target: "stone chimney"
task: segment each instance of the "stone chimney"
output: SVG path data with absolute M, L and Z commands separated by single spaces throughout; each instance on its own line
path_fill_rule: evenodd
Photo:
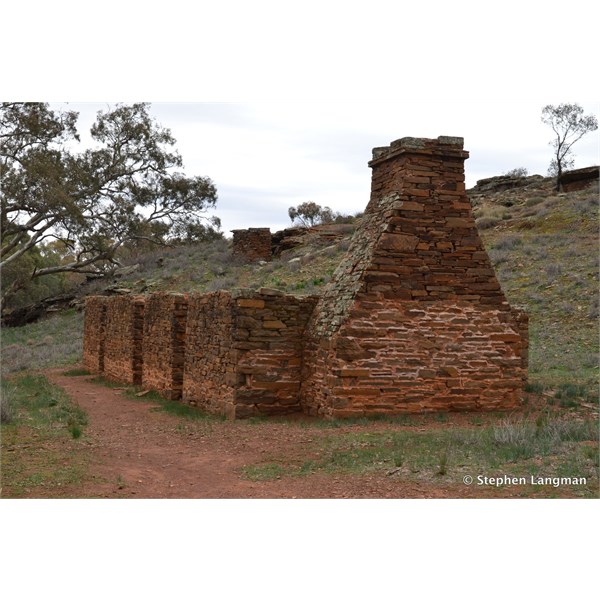
M 342 261 L 313 315 L 305 360 L 304 400 L 306 412 L 334 416 L 359 416 L 364 414 L 442 410 L 515 408 L 526 378 L 527 318 L 510 308 L 494 274 L 493 268 L 479 236 L 464 185 L 464 161 L 467 157 L 462 138 L 442 136 L 436 139 L 403 138 L 373 150 L 371 198 L 360 228 L 356 231 L 346 259 Z

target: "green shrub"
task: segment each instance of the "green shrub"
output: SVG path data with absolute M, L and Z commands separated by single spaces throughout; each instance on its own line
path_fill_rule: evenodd
M 505 250 L 500 249 L 496 248 L 492 248 L 488 253 L 490 259 L 493 266 L 496 267 L 503 263 L 507 262 L 509 257 L 509 253 Z
M 210 282 L 207 287 L 207 291 L 211 291 L 228 290 L 234 288 L 237 282 L 236 278 L 230 277 L 218 277 Z
M 555 393 L 555 398 L 565 400 L 577 398 L 585 396 L 586 390 L 584 386 L 575 384 L 567 383 L 561 383 Z
M 544 388 L 544 386 L 540 383 L 527 383 L 524 388 L 525 392 L 532 393 L 539 393 L 543 392 Z
M 515 235 L 508 235 L 503 237 L 496 241 L 493 247 L 496 250 L 510 250 L 522 244 L 522 237 Z

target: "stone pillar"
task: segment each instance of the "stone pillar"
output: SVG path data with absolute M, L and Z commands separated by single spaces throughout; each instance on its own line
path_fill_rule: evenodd
M 184 403 L 196 406 L 208 412 L 225 416 L 235 414 L 235 395 L 237 379 L 235 373 L 237 356 L 233 345 L 234 325 L 233 300 L 229 291 L 219 291 L 206 294 L 192 294 L 189 299 L 186 332 L 186 350 L 185 355 L 182 399 Z
M 185 339 L 188 298 L 186 294 L 166 293 L 156 293 L 149 296 L 145 302 L 143 334 L 142 386 L 146 389 L 154 390 L 169 399 L 180 400 L 182 395 L 185 348 Z
M 83 359 L 84 367 L 92 373 L 99 374 L 104 373 L 105 334 L 107 297 L 93 296 L 85 299 L 84 333 L 83 346 Z
M 105 338 L 104 369 L 106 377 L 113 380 L 131 385 L 140 385 L 142 381 L 142 354 L 144 307 L 144 296 L 118 296 L 107 299 Z

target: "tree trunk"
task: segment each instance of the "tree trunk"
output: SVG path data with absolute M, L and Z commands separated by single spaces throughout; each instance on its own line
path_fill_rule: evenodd
M 54 297 L 45 299 L 37 303 L 33 304 L 17 309 L 5 312 L 2 316 L 2 326 L 15 327 L 22 326 L 35 321 L 44 316 L 50 311 L 62 308 L 67 308 L 76 296 L 74 292 L 69 294 L 64 294 Z
M 556 188 L 556 192 L 560 192 L 562 188 L 561 178 L 562 180 L 562 165 L 560 161 L 561 160 L 557 160 L 557 173 Z

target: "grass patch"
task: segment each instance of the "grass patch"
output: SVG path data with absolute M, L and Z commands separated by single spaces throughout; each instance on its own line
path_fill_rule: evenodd
M 543 392 L 544 391 L 544 387 L 541 383 L 537 382 L 527 382 L 529 383 L 525 384 L 524 391 L 528 393 L 535 393 L 539 394 Z
M 167 400 L 157 395 L 158 397 L 149 398 L 151 400 L 159 405 L 155 410 L 168 413 L 168 414 L 189 420 L 196 421 L 221 421 L 225 420 L 225 417 L 210 414 L 196 407 L 192 406 L 176 401 Z
M 109 388 L 117 389 L 124 389 L 122 390 L 129 389 L 127 385 L 120 382 L 116 382 L 105 377 L 100 375 L 94 377 L 89 380 L 92 383 L 99 384 Z
M 11 420 L 2 424 L 2 497 L 60 497 L 63 489 L 66 497 L 73 496 L 66 491 L 66 487 L 79 484 L 87 475 L 87 460 L 86 447 L 75 441 L 82 437 L 87 420 L 86 414 L 80 407 L 73 403 L 63 390 L 49 383 L 44 376 L 29 374 L 2 381 L 2 398 L 10 398 Z
M 77 439 L 81 437 L 82 431 L 82 429 L 79 424 L 75 423 L 71 423 L 69 426 L 69 430 L 73 438 L 73 439 Z
M 141 389 L 134 387 L 125 389 L 125 395 L 130 398 L 141 400 L 149 401 L 157 405 L 154 410 L 167 413 L 183 419 L 195 421 L 224 421 L 225 417 L 208 413 L 197 407 L 186 404 L 176 400 L 168 400 L 155 391 L 151 391 L 140 397 Z
M 438 464 L 438 469 L 436 473 L 438 475 L 443 476 L 447 474 L 448 464 L 448 448 L 446 447 L 439 453 L 438 460 L 439 466 Z
M 0 392 L 0 423 L 5 424 L 11 423 L 13 421 L 14 405 L 14 391 L 12 387 L 3 382 Z
M 53 429 L 77 427 L 81 430 L 87 423 L 86 413 L 78 405 L 74 404 L 62 389 L 53 385 L 43 375 L 25 375 L 10 381 L 3 380 L 2 385 L 2 394 L 7 393 L 11 398 L 11 402 L 15 415 L 14 420 L 16 424 L 26 424 L 34 428 L 49 428 Z
M 75 368 L 66 371 L 62 374 L 65 376 L 70 376 L 74 377 L 81 376 L 88 376 L 92 374 L 87 370 L 83 368 Z
M 198 421 L 224 421 L 225 417 L 208 413 L 197 407 L 186 404 L 176 400 L 170 400 L 165 398 L 155 391 L 146 391 L 137 386 L 129 386 L 125 384 L 112 381 L 102 376 L 98 376 L 90 380 L 91 382 L 105 386 L 110 388 L 123 390 L 124 395 L 131 399 L 147 401 L 151 402 L 157 405 L 154 410 L 167 413 L 184 419 Z
M 266 463 L 259 465 L 254 465 L 244 468 L 244 474 L 246 478 L 255 481 L 261 481 L 277 479 L 284 475 L 286 470 L 284 466 L 274 463 Z
M 572 399 L 584 397 L 586 394 L 586 390 L 585 386 L 569 383 L 563 383 L 558 386 L 560 388 L 555 391 L 555 398 L 560 399 Z
M 318 440 L 307 451 L 317 457 L 295 464 L 273 461 L 244 467 L 243 476 L 252 479 L 272 479 L 284 476 L 302 476 L 316 472 L 332 474 L 353 474 L 378 473 L 392 475 L 398 474 L 404 479 L 434 481 L 444 476 L 446 482 L 461 485 L 464 474 L 483 474 L 492 475 L 497 472 L 512 476 L 528 475 L 586 477 L 589 484 L 577 492 L 592 498 L 598 496 L 598 466 L 590 450 L 582 450 L 582 444 L 598 444 L 598 430 L 595 421 L 572 421 L 551 419 L 543 415 L 535 420 L 505 418 L 496 425 L 476 429 L 468 428 L 434 429 L 423 431 L 402 430 L 379 432 L 354 432 L 334 433 Z M 544 459 L 549 459 L 543 470 L 540 465 Z
M 378 414 L 367 416 L 339 419 L 325 419 L 319 418 L 314 420 L 298 421 L 299 426 L 308 428 L 331 429 L 368 425 L 374 423 L 385 423 L 389 424 L 413 426 L 422 425 L 432 419 L 434 419 L 439 422 L 446 422 L 449 416 L 445 413 L 427 414 L 400 413 L 395 415 Z M 286 417 L 282 417 L 282 421 L 286 421 Z M 274 420 L 270 416 L 268 420 Z
M 31 369 L 41 369 L 76 363 L 81 360 L 83 349 L 83 313 L 72 309 L 59 314 L 22 327 L 3 327 L 1 331 L 2 340 L 1 349 L 1 371 L 3 375 Z
M 558 400 L 561 408 L 574 408 L 579 405 L 578 400 L 582 400 L 588 398 L 588 393 L 585 386 L 569 383 L 561 383 L 554 394 L 554 398 Z M 597 398 L 593 395 L 589 397 L 592 401 Z

